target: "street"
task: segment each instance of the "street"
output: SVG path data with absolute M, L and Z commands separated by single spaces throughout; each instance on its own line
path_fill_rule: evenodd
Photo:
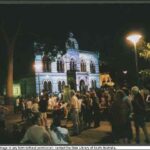
M 111 138 L 111 127 L 108 121 L 103 121 L 99 124 L 101 125 L 97 128 L 93 128 L 82 131 L 80 135 L 76 136 L 71 136 L 72 142 L 72 144 L 79 144 L 84 145 L 89 144 L 87 145 L 98 144 L 113 144 Z M 11 110 L 8 115 L 7 117 L 6 124 L 7 128 L 11 129 L 13 124 L 17 123 L 21 121 L 21 115 L 19 114 L 14 114 Z M 144 135 L 142 131 L 140 132 L 141 142 L 140 144 L 145 144 L 144 139 Z M 135 132 L 133 123 L 132 122 L 133 133 L 134 137 L 132 143 L 132 144 L 136 144 L 134 140 L 135 138 Z M 67 123 L 67 127 L 69 130 L 69 132 L 72 125 L 71 121 L 70 121 L 68 122 Z M 150 126 L 150 122 L 147 122 L 147 126 L 149 135 L 150 138 L 150 129 L 149 131 Z M 48 122 L 51 123 L 52 120 L 50 118 Z M 66 124 L 64 123 L 66 122 L 62 121 L 62 125 Z M 115 143 L 118 144 L 122 144 L 120 143 Z M 10 111 L 11 109 L 12 109 L 11 107 Z

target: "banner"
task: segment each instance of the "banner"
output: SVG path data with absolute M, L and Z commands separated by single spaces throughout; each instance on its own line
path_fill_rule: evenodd
M 150 149 L 150 146 L 0 146 L 0 150 L 122 150 L 120 149 L 124 150 L 128 149 L 135 150 L 143 149 L 146 150 Z

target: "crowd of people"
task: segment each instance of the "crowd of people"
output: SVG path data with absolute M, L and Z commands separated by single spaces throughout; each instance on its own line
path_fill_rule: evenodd
M 20 136 L 20 143 L 37 144 L 71 144 L 70 133 L 67 127 L 67 121 L 69 120 L 73 123 L 72 129 L 71 136 L 75 135 L 79 135 L 82 131 L 91 128 L 96 128 L 100 126 L 103 120 L 109 121 L 112 128 L 112 138 L 114 143 L 121 143 L 128 144 L 132 142 L 133 138 L 132 127 L 131 123 L 134 122 L 135 132 L 136 130 L 136 135 L 135 139 L 136 143 L 140 143 L 140 128 L 142 129 L 145 136 L 145 142 L 149 144 L 149 138 L 146 126 L 146 103 L 149 103 L 150 96 L 149 90 L 143 89 L 139 89 L 136 85 L 130 89 L 125 87 L 117 89 L 112 88 L 104 89 L 95 92 L 94 90 L 88 91 L 84 93 L 72 90 L 70 92 L 70 98 L 64 102 L 63 94 L 59 95 L 49 95 L 45 92 L 38 98 L 32 98 L 27 100 L 18 97 L 15 102 L 14 109 L 14 113 L 21 113 L 21 117 L 22 121 L 26 123 L 23 129 L 22 136 Z M 52 113 L 51 117 L 53 121 L 52 124 L 49 124 L 48 119 L 48 112 Z M 13 133 L 17 138 L 18 126 L 14 126 Z M 66 126 L 62 126 L 61 121 L 66 119 Z

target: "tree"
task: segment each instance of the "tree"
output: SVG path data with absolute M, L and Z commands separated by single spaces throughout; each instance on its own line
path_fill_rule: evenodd
M 140 50 L 139 51 L 139 56 L 143 58 L 147 61 L 150 62 L 150 43 L 144 43 L 144 45 L 142 49 Z
M 142 70 L 139 72 L 140 76 L 140 80 L 142 85 L 145 87 L 146 87 L 150 89 L 150 69 L 146 69 Z
M 55 61 L 57 57 L 61 57 L 62 55 L 66 53 L 66 51 L 64 50 L 60 50 L 60 48 L 56 45 L 55 44 L 52 48 L 49 44 L 50 43 L 42 42 L 34 42 L 34 50 L 36 54 L 39 53 L 39 54 L 43 54 L 47 56 L 49 56 L 47 57 L 51 60 L 49 61 Z
M 19 24 L 17 29 L 15 33 L 12 37 L 12 38 L 9 37 L 9 33 L 7 33 L 4 27 L 4 24 L 1 24 L 1 28 L 0 26 L 1 32 L 3 37 L 5 42 L 6 42 L 6 46 L 8 51 L 7 55 L 8 55 L 7 61 L 8 63 L 7 73 L 6 82 L 6 95 L 8 99 L 9 97 L 9 99 L 13 97 L 13 55 L 16 42 L 20 29 L 21 24 Z

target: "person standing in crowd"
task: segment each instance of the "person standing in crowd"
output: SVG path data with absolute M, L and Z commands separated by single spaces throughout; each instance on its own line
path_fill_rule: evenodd
M 126 109 L 124 110 L 126 115 L 127 119 L 125 127 L 126 133 L 125 131 L 125 136 L 127 139 L 126 143 L 131 143 L 131 141 L 133 137 L 132 129 L 131 122 L 133 109 L 131 101 L 131 98 L 129 94 L 129 90 L 125 87 L 123 87 L 122 90 L 124 91 L 125 95 L 123 99 L 124 105 L 126 105 Z
M 22 99 L 21 98 L 20 103 L 21 117 L 21 118 L 23 122 L 26 118 L 26 108 L 24 99 Z
M 71 114 L 72 118 L 71 116 L 72 119 L 73 125 L 73 135 L 78 135 L 79 133 L 79 106 L 80 108 L 78 98 L 76 97 L 75 92 L 74 90 L 71 90 L 70 94 L 71 96 L 70 105 L 70 109 L 72 116 Z
M 125 87 L 123 87 L 122 90 L 124 91 L 125 95 L 125 97 L 123 99 L 124 102 L 127 106 L 127 110 L 126 111 L 128 112 L 126 125 L 126 129 L 127 129 L 125 133 L 126 134 L 127 142 L 127 143 L 131 143 L 131 141 L 133 137 L 132 127 L 131 122 L 133 109 L 131 101 L 131 96 L 129 94 L 129 90 Z
M 19 112 L 19 107 L 20 101 L 20 97 L 18 96 L 15 102 L 14 111 L 14 113 L 18 114 Z
M 85 102 L 84 100 L 85 106 L 85 112 L 84 116 L 85 120 L 84 118 L 85 122 L 85 128 L 90 128 L 91 127 L 92 119 L 92 99 L 90 98 L 90 94 L 88 93 L 86 93 L 85 98 Z
M 41 121 L 43 126 L 47 126 L 47 114 L 48 102 L 49 98 L 47 93 L 44 93 L 44 95 L 40 97 L 39 106 L 39 110 L 41 114 Z
M 149 143 L 149 139 L 147 130 L 145 122 L 145 117 L 146 113 L 144 100 L 141 94 L 140 93 L 139 88 L 137 86 L 133 86 L 135 87 L 132 87 L 131 92 L 133 96 L 132 104 L 133 106 L 134 119 L 134 123 L 136 131 L 136 143 L 140 143 L 140 132 L 139 128 L 141 127 L 144 133 L 145 137 L 145 142 L 148 143 Z
M 10 110 L 8 108 L 1 105 L 0 106 L 0 129 L 3 129 L 3 131 L 6 127 L 5 123 L 6 113 Z
M 61 124 L 61 121 L 63 117 L 64 113 L 62 110 L 63 110 L 61 107 L 61 103 L 59 102 L 54 106 L 52 116 L 53 120 L 57 120 L 58 123 Z
M 37 99 L 34 99 L 33 102 L 31 109 L 32 113 L 35 115 L 39 113 L 39 105 Z
M 32 103 L 31 99 L 28 99 L 26 102 L 26 117 L 28 120 L 32 117 L 32 113 L 31 109 L 32 107 Z
M 100 116 L 102 120 L 106 120 L 107 118 L 107 106 L 105 98 L 102 96 L 101 95 L 99 107 L 100 107 Z
M 111 117 L 112 133 L 114 142 L 120 142 L 125 144 L 126 142 L 127 144 L 127 133 L 129 129 L 127 125 L 130 112 L 130 110 L 127 103 L 124 101 L 125 93 L 124 94 L 123 90 L 118 90 L 116 93 L 114 100 L 114 103 L 112 104 L 111 111 Z
M 92 92 L 91 94 L 92 104 L 92 108 L 94 123 L 94 128 L 95 128 L 99 127 L 100 123 L 100 114 L 99 101 L 97 96 L 95 92 Z
M 80 131 L 84 130 L 83 129 L 83 125 L 84 127 L 83 122 L 83 111 L 82 110 L 83 98 L 80 93 L 81 92 L 76 92 L 76 95 L 78 99 L 79 105 L 79 117 L 80 127 Z

